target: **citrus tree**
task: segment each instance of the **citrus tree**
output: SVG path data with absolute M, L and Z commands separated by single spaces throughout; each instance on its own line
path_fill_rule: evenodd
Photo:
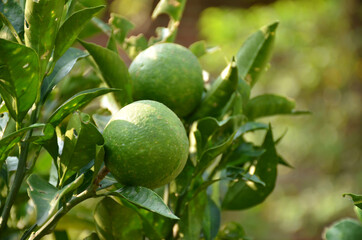
M 187 48 L 174 43 L 186 0 L 173 1 L 161 0 L 153 12 L 153 18 L 166 13 L 170 16 L 169 26 L 156 29 L 156 36 L 146 40 L 145 35 L 127 36 L 134 25 L 121 16 L 112 13 L 108 24 L 95 16 L 106 6 L 94 6 L 88 1 L 54 0 L 22 1 L 9 0 L 0 2 L 0 173 L 1 239 L 39 239 L 52 232 L 57 239 L 67 239 L 67 233 L 58 229 L 57 224 L 72 208 L 89 199 L 100 198 L 93 212 L 95 231 L 85 239 L 248 239 L 241 225 L 232 222 L 220 227 L 220 214 L 222 210 L 241 210 L 256 206 L 264 201 L 275 187 L 278 165 L 290 166 L 277 152 L 276 146 L 283 137 L 274 138 L 271 124 L 258 121 L 262 117 L 280 114 L 298 115 L 306 112 L 296 110 L 294 101 L 286 97 L 268 93 L 250 98 L 250 92 L 268 63 L 278 23 L 271 23 L 250 36 L 216 79 L 208 79 L 197 58 L 212 56 L 205 42 L 196 42 Z M 107 35 L 109 40 L 106 47 L 85 41 L 84 37 L 95 29 Z M 262 132 L 264 137 L 261 143 L 251 141 L 245 136 L 256 131 Z M 133 61 L 129 67 L 125 64 L 119 53 L 120 48 Z M 44 155 L 50 156 L 45 160 L 51 163 L 45 172 L 39 170 Z M 75 42 L 82 46 L 83 50 L 74 47 Z

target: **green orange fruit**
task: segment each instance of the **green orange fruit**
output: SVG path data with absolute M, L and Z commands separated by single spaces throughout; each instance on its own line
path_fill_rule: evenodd
M 172 43 L 162 43 L 151 46 L 139 54 L 132 63 L 129 68 L 129 72 L 133 82 L 133 96 L 135 100 L 146 100 L 144 99 L 154 100 L 163 103 L 176 113 L 179 117 L 185 117 L 191 113 L 201 101 L 203 90 L 203 86 L 202 69 L 198 60 L 194 54 L 186 48 L 180 45 Z
M 114 239 L 123 240 L 142 240 L 143 236 L 142 232 L 143 232 L 142 222 L 138 214 L 133 210 L 125 206 L 120 203 L 109 197 L 105 197 L 97 205 L 95 209 L 94 216 L 94 221 L 96 226 L 96 230 L 100 239 L 105 240 L 116 240 Z
M 114 115 L 105 128 L 103 134 L 105 142 L 105 163 L 112 174 L 120 183 L 133 186 L 143 186 L 153 188 L 162 186 L 173 180 L 182 170 L 187 160 L 189 144 L 187 135 L 184 126 L 176 114 L 163 104 L 152 100 L 143 100 L 134 102 L 124 107 Z

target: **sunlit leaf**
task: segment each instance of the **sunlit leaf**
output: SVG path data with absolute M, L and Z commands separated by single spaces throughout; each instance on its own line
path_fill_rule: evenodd
M 279 22 L 275 22 L 271 24 L 262 28 L 250 36 L 244 43 L 239 50 L 237 54 L 236 59 L 240 77 L 248 82 L 252 87 L 256 82 L 260 74 L 264 71 L 265 67 L 269 60 L 275 37 L 275 32 Z
M 210 88 L 206 93 L 195 113 L 190 117 L 191 121 L 203 118 L 208 116 L 213 117 L 218 117 L 222 110 L 229 100 L 234 92 L 237 88 L 238 82 L 238 72 L 236 64 L 233 60 L 228 66 L 222 73 L 220 77 L 212 84 Z
M 44 102 L 49 94 L 56 85 L 71 71 L 75 64 L 78 60 L 87 56 L 87 54 L 80 50 L 75 48 L 69 48 L 65 53 L 56 63 L 53 72 L 48 76 L 44 79 L 41 88 L 41 101 Z
M 168 14 L 173 20 L 178 21 L 181 19 L 182 15 L 186 2 L 186 0 L 160 0 L 153 12 L 152 14 L 152 18 L 154 19 L 161 14 Z
M 91 19 L 94 15 L 104 8 L 104 6 L 97 6 L 99 7 L 86 8 L 74 13 L 62 24 L 56 37 L 55 44 L 55 48 L 54 57 L 55 61 L 59 59 L 67 50 L 73 43 L 77 38 L 80 32 Z
M 28 193 L 29 196 L 35 204 L 37 213 L 37 223 L 40 227 L 48 218 L 52 216 L 58 208 L 59 202 L 63 196 L 73 191 L 82 184 L 84 179 L 84 175 L 79 176 L 76 180 L 67 185 L 63 189 L 59 190 L 49 183 L 37 175 L 33 174 L 28 178 L 27 182 L 29 186 Z
M 124 49 L 125 49 L 130 58 L 134 59 L 141 51 L 145 50 L 148 46 L 148 42 L 144 35 L 142 33 L 136 36 L 130 36 L 130 37 L 126 39 L 126 41 L 124 45 Z
M 64 103 L 54 112 L 48 120 L 48 123 L 50 123 L 54 126 L 58 125 L 63 119 L 71 113 L 78 109 L 79 109 L 86 105 L 95 98 L 97 97 L 111 92 L 118 91 L 117 89 L 103 88 L 95 88 L 97 89 L 92 89 L 83 91 L 75 95 Z
M 129 21 L 123 17 L 117 14 L 113 13 L 111 13 L 111 16 L 109 20 L 109 23 L 112 29 L 112 33 L 116 40 L 121 44 L 124 42 L 127 36 L 128 32 L 134 28 L 134 24 L 133 24 Z
M 295 101 L 282 96 L 277 95 L 273 94 L 264 94 L 253 98 L 249 100 L 245 108 L 245 112 L 246 116 L 250 119 L 254 119 L 262 117 L 271 116 L 281 114 L 292 114 L 295 106 Z
M 190 51 L 197 57 L 199 58 L 205 55 L 205 54 L 214 52 L 220 48 L 218 47 L 210 47 L 210 48 L 206 46 L 206 42 L 203 40 L 195 42 L 189 46 Z
M 0 93 L 11 115 L 16 121 L 21 122 L 37 98 L 38 90 L 40 86 L 38 57 L 34 50 L 25 46 L 6 40 L 0 38 L 0 62 L 4 63 L 0 67 Z
M 362 239 L 362 225 L 358 221 L 351 219 L 344 219 L 337 222 L 330 227 L 326 229 L 323 236 L 325 240 L 358 240 Z
M 266 150 L 263 154 L 258 160 L 256 165 L 254 174 L 259 177 L 261 181 L 265 183 L 265 185 L 260 184 L 256 183 L 252 183 L 248 181 L 243 181 L 231 182 L 222 204 L 222 208 L 229 210 L 239 210 L 248 208 L 256 205 L 264 201 L 269 194 L 273 191 L 275 185 L 277 174 L 278 155 L 277 155 L 272 134 L 271 127 L 267 133 L 264 140 L 262 147 Z
M 116 88 L 122 90 L 122 91 L 115 93 L 115 97 L 120 105 L 124 106 L 132 101 L 132 86 L 131 79 L 129 74 L 128 69 L 123 61 L 120 56 L 111 50 L 107 49 L 95 44 L 82 41 L 80 42 L 92 56 L 97 64 L 107 85 L 112 88 Z
M 64 145 L 62 153 L 60 157 L 60 162 L 63 172 L 63 177 L 69 172 L 71 173 L 75 172 L 79 170 L 86 165 L 92 160 L 96 158 L 96 145 L 102 145 L 104 142 L 103 138 L 101 134 L 98 130 L 90 121 L 89 115 L 77 112 L 75 112 L 72 116 L 68 123 L 66 131 L 64 138 Z M 63 183 L 65 179 L 61 178 L 61 183 Z
M 64 0 L 39 0 L 37 1 L 26 1 L 25 10 L 25 21 L 24 26 L 25 32 L 24 37 L 26 46 L 33 48 L 38 54 L 39 58 L 40 67 L 39 72 L 41 76 L 44 74 L 48 64 L 48 60 L 49 60 L 53 52 L 55 39 L 57 34 L 58 28 L 60 24 L 64 5 Z
M 163 202 L 162 198 L 158 196 L 155 192 L 147 188 L 138 186 L 136 187 L 126 186 L 114 192 L 115 196 L 119 196 L 136 205 L 140 207 L 159 214 L 168 218 L 175 219 L 179 219 L 177 216 L 176 217 L 164 202 Z

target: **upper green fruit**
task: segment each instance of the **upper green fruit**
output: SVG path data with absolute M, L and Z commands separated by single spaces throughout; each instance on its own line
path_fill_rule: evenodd
M 184 47 L 173 43 L 162 43 L 151 46 L 139 54 L 134 60 L 130 66 L 129 71 L 131 77 L 133 81 L 133 96 L 135 100 L 139 100 L 148 99 L 158 101 L 164 104 L 174 111 L 178 116 L 183 117 L 189 115 L 199 103 L 201 99 L 203 90 L 203 86 L 202 69 L 196 57 L 191 51 Z
M 168 108 L 159 102 L 148 100 L 133 102 L 123 108 L 115 114 L 105 128 L 103 134 L 105 142 L 105 164 L 116 179 L 121 183 L 126 185 L 141 186 L 152 188 L 158 187 L 168 183 L 174 179 L 182 170 L 186 162 L 188 155 L 189 142 L 183 125 L 179 118 Z

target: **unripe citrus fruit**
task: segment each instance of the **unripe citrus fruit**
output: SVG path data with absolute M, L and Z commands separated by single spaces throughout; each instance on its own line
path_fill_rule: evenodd
M 110 240 L 114 239 L 121 240 L 128 240 L 130 239 L 135 240 L 139 240 L 143 239 L 142 231 L 143 229 L 141 220 L 138 214 L 133 210 L 117 202 L 110 197 L 106 197 L 100 201 L 97 205 L 95 209 L 94 216 L 94 220 L 96 227 L 97 232 L 100 239 L 105 240 Z
M 184 127 L 177 115 L 164 105 L 158 102 L 150 100 L 142 100 L 130 104 L 124 107 L 117 113 L 112 118 L 105 128 L 103 134 L 105 141 L 105 164 L 116 179 L 121 183 L 126 185 L 141 186 L 152 188 L 163 186 L 173 180 L 182 170 L 187 160 L 189 143 Z
M 162 43 L 151 46 L 139 54 L 134 60 L 130 66 L 129 70 L 133 83 L 133 96 L 135 100 L 142 100 L 146 99 L 153 100 L 163 103 L 176 113 L 178 116 L 183 117 L 191 113 L 199 103 L 201 99 L 203 90 L 202 68 L 195 55 L 188 49 L 180 45 L 172 43 Z

